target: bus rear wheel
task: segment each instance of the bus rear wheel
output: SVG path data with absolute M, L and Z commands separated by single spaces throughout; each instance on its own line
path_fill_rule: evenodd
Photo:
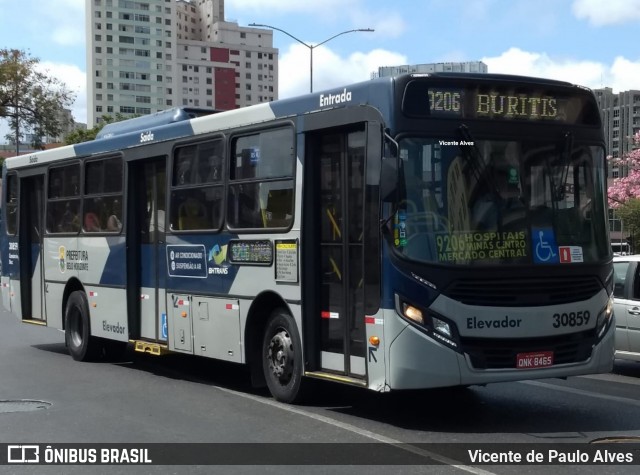
M 101 348 L 100 342 L 96 337 L 92 337 L 90 331 L 89 310 L 88 301 L 85 293 L 81 291 L 73 291 L 68 300 L 65 313 L 65 342 L 69 352 L 73 359 L 77 361 L 90 361 L 96 358 Z
M 282 309 L 277 309 L 271 315 L 266 325 L 262 345 L 262 362 L 264 375 L 269 389 L 274 398 L 280 402 L 291 403 L 298 401 L 302 395 L 302 355 L 300 339 L 294 319 L 289 313 Z

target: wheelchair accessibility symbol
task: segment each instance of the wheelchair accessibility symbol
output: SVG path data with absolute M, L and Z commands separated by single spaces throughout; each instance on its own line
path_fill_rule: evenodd
M 168 336 L 167 319 L 166 313 L 162 313 L 161 316 L 161 339 L 163 340 L 167 340 Z
M 558 248 L 555 239 L 553 229 L 549 228 L 532 228 L 532 245 L 534 249 L 534 263 L 558 263 L 559 259 Z

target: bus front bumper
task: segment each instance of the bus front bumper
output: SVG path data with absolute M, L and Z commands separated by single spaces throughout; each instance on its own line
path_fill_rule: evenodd
M 547 378 L 563 377 L 610 372 L 613 366 L 615 325 L 613 321 L 601 341 L 593 348 L 590 358 L 582 362 L 552 366 L 543 368 L 521 369 L 476 369 L 472 367 L 468 357 L 455 351 L 432 339 L 410 325 L 406 326 L 392 342 L 389 349 L 388 384 L 391 390 L 402 389 L 418 389 L 464 385 L 482 385 L 490 383 Z

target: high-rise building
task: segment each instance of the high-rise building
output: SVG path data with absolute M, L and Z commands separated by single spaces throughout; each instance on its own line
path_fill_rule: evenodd
M 488 73 L 488 69 L 487 65 L 480 61 L 473 62 L 452 62 L 432 63 L 411 65 L 389 66 L 379 67 L 377 73 L 373 73 L 372 78 L 393 76 L 401 74 L 414 73 L 452 72 Z
M 612 88 L 606 87 L 599 89 L 595 89 L 594 92 L 600 108 L 605 136 L 606 144 L 607 154 L 615 158 L 620 158 L 638 146 L 632 142 L 632 138 L 640 129 L 640 90 L 630 90 L 614 94 Z
M 273 34 L 271 30 L 245 27 L 224 20 L 224 0 L 88 0 L 90 7 L 86 9 L 88 126 L 93 126 L 104 115 L 143 115 L 178 106 L 209 108 L 227 110 L 278 99 L 278 50 L 273 47 Z

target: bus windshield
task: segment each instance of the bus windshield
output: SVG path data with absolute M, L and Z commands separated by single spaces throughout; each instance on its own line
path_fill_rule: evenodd
M 457 138 L 404 137 L 399 142 L 403 185 L 393 225 L 395 249 L 410 260 L 451 265 L 502 265 L 587 263 L 600 261 L 608 257 L 610 252 L 607 238 L 604 169 L 604 151 L 602 147 L 572 142 L 568 133 L 566 138 L 557 142 L 526 140 L 486 140 L 478 137 L 468 140 Z

